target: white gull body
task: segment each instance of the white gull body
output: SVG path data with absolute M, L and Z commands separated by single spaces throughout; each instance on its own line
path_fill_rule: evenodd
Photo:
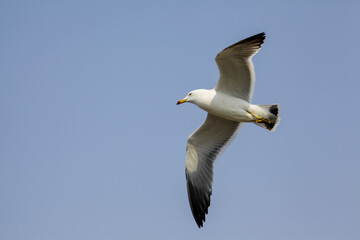
M 270 116 L 267 111 L 257 105 L 253 105 L 246 101 L 240 98 L 234 97 L 230 95 L 217 91 L 214 89 L 206 90 L 208 89 L 201 89 L 190 92 L 192 93 L 191 98 L 188 99 L 187 102 L 191 102 L 195 104 L 202 109 L 213 115 L 229 120 L 240 122 L 255 122 L 259 119 L 253 115 L 259 116 L 263 118 L 269 118 Z M 249 112 L 254 113 L 254 115 L 250 114 Z
M 255 76 L 252 58 L 259 50 L 265 38 L 265 33 L 260 33 L 236 43 L 225 49 L 216 56 L 216 60 L 220 73 L 220 78 L 215 88 L 210 90 L 202 89 L 192 91 L 183 99 L 176 104 L 181 104 L 185 102 L 193 103 L 202 109 L 208 112 L 207 118 L 202 126 L 189 136 L 186 149 L 186 159 L 185 163 L 188 195 L 191 210 L 198 227 L 202 227 L 210 204 L 210 197 L 212 193 L 213 169 L 213 163 L 236 136 L 241 126 L 241 122 L 252 122 L 273 132 L 280 121 L 278 104 L 268 105 L 255 105 L 251 104 L 255 80 Z

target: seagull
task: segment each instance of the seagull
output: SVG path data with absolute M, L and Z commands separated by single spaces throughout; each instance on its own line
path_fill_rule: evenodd
M 217 55 L 215 59 L 220 73 L 220 77 L 216 86 L 212 89 L 200 89 L 189 92 L 186 97 L 177 102 L 177 105 L 187 102 L 193 103 L 202 109 L 208 112 L 207 118 L 200 128 L 191 134 L 187 140 L 185 167 L 188 198 L 193 216 L 199 228 L 203 226 L 208 209 L 210 205 L 210 197 L 212 193 L 213 171 L 214 162 L 237 135 L 241 126 L 242 122 L 252 122 L 270 131 L 274 131 L 280 121 L 279 104 L 263 105 L 255 105 L 251 104 L 254 89 L 255 77 L 254 66 L 251 58 L 260 50 L 265 38 L 265 33 L 260 33 L 240 41 L 226 48 Z

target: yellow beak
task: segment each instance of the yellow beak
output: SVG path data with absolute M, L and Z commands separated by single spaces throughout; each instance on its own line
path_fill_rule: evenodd
M 183 103 L 187 101 L 187 99 L 182 99 L 178 101 L 177 104 L 178 105 Z

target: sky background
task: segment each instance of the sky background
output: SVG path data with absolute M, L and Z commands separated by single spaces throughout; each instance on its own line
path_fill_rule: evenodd
M 317 240 L 360 239 L 360 184 L 359 107 L 360 1 L 239 1 L 0 1 L 0 240 L 50 240 L 178 239 Z M 268 34 L 261 51 L 253 58 L 257 77 L 253 100 L 255 104 L 281 103 L 281 122 L 275 133 L 251 124 L 245 124 L 238 136 L 216 163 L 212 199 L 204 228 L 198 229 L 190 211 L 185 184 L 185 150 L 187 137 L 200 126 L 207 114 L 190 103 L 176 107 L 176 102 L 193 89 L 214 87 L 218 79 L 218 72 L 214 57 L 224 48 L 242 39 L 264 31 Z

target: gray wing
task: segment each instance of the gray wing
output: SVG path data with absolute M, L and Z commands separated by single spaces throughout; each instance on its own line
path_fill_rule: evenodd
M 193 133 L 190 136 L 187 143 L 186 154 L 186 169 L 187 189 L 190 206 L 194 218 L 199 228 L 202 227 L 205 220 L 205 216 L 208 212 L 208 208 L 210 205 L 210 197 L 212 193 L 213 169 L 213 164 L 214 162 L 220 154 L 237 134 L 237 133 L 240 128 L 240 123 L 228 120 L 209 114 L 208 114 L 207 119 L 201 127 Z
M 252 57 L 260 50 L 265 38 L 265 33 L 261 33 L 240 41 L 226 48 L 217 55 L 215 59 L 220 72 L 220 78 L 214 90 L 220 91 L 235 97 L 241 98 L 249 102 L 251 101 L 255 82 L 255 75 Z

